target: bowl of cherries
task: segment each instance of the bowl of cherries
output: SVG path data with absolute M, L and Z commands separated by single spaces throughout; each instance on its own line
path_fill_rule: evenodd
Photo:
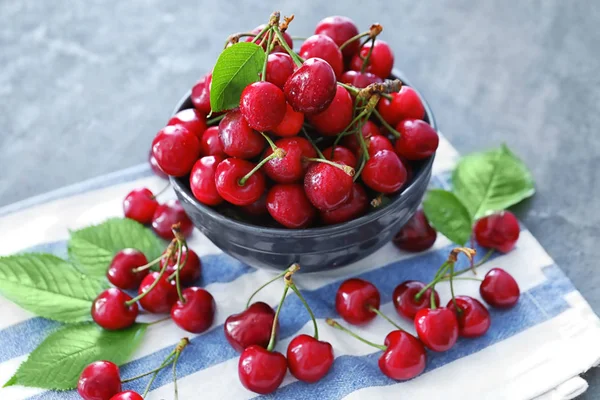
M 433 161 L 439 140 L 433 113 L 423 98 L 394 67 L 394 56 L 389 44 L 378 38 L 383 28 L 377 23 L 361 34 L 350 18 L 329 16 L 318 24 L 314 35 L 306 38 L 296 51 L 289 31 L 291 19 L 274 13 L 267 23 L 248 32 L 231 35 L 212 71 L 200 79 L 177 105 L 166 127 L 159 131 L 152 143 L 152 159 L 163 172 L 168 175 L 181 204 L 197 228 L 226 253 L 251 266 L 283 269 L 297 261 L 305 273 L 337 268 L 364 258 L 390 241 L 415 213 L 429 184 Z

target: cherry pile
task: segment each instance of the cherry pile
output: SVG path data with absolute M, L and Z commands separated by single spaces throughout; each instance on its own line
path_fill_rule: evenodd
M 238 107 L 214 116 L 210 103 L 212 73 L 207 73 L 192 89 L 191 98 L 194 108 L 179 111 L 153 139 L 150 161 L 154 169 L 160 173 L 188 179 L 191 191 L 198 201 L 208 206 L 233 208 L 248 217 L 261 215 L 260 224 L 266 224 L 264 217 L 269 215 L 281 226 L 293 229 L 343 223 L 368 213 L 372 199 L 400 192 L 408 183 L 414 163 L 431 156 L 437 150 L 439 138 L 436 132 L 425 120 L 425 108 L 416 92 L 398 80 L 390 80 L 395 57 L 389 45 L 378 37 L 383 28 L 377 23 L 361 34 L 353 21 L 345 17 L 327 17 L 317 24 L 314 34 L 305 40 L 296 53 L 287 30 L 292 17 L 280 22 L 278 13 L 274 13 L 267 25 L 261 25 L 250 32 L 231 35 L 227 47 L 241 40 L 261 45 L 267 54 L 260 80 L 250 84 L 242 91 Z M 141 206 L 125 214 L 145 224 L 156 220 L 151 193 L 136 193 Z

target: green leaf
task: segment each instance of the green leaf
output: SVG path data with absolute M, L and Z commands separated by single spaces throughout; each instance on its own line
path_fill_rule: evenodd
M 0 294 L 27 310 L 40 316 L 58 321 L 70 323 L 91 320 L 90 311 L 93 300 L 107 287 L 102 282 L 84 275 L 71 264 L 53 255 L 30 253 L 5 257 L 0 257 Z
M 430 224 L 439 232 L 458 245 L 463 245 L 468 241 L 471 234 L 472 226 L 472 219 L 466 207 L 454 193 L 444 190 L 436 189 L 434 190 L 429 190 L 423 204 L 423 209 Z
M 13 377 L 4 386 L 19 385 L 44 389 L 67 390 L 75 388 L 82 370 L 89 364 L 95 361 L 102 360 L 111 361 L 118 365 L 125 363 L 140 343 L 148 324 L 135 324 L 127 329 L 118 331 L 110 331 L 104 330 L 93 323 L 70 325 L 56 331 L 48 336 L 29 356 L 27 360 L 23 362 Z
M 165 247 L 158 238 L 147 228 L 133 220 L 125 218 L 113 218 L 95 226 L 91 226 L 71 233 L 71 238 L 68 245 L 69 256 L 83 272 L 90 276 L 100 279 L 104 279 L 109 265 L 116 253 L 125 248 L 134 248 L 144 253 L 145 257 L 150 261 L 160 256 Z
M 216 63 L 212 73 L 212 80 L 210 92 L 210 102 L 212 111 L 217 112 L 238 107 L 239 105 L 241 94 L 245 87 L 254 82 L 258 81 L 266 56 L 262 47 L 253 43 L 239 42 L 225 49 L 220 55 Z
M 535 191 L 532 175 L 522 161 L 511 152 L 506 146 L 502 144 L 500 148 L 485 152 L 472 154 L 462 158 L 452 176 L 454 191 L 467 207 L 474 219 L 478 219 L 493 212 L 503 210 L 533 195 Z

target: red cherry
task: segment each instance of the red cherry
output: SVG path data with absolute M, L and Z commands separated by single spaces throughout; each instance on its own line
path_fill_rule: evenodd
M 256 345 L 252 345 L 244 350 L 240 357 L 238 365 L 238 370 L 239 378 L 243 386 L 247 389 L 260 394 L 268 394 L 274 392 L 281 384 L 287 371 L 287 362 L 285 356 L 277 351 L 270 352 L 261 347 Z
M 246 121 L 251 128 L 260 131 L 268 131 L 276 128 L 283 119 L 286 113 L 286 101 L 283 92 L 279 87 L 272 83 L 264 81 L 259 81 L 249 85 L 243 90 L 240 101 L 240 111 Z
M 454 311 L 458 321 L 459 329 L 459 335 L 463 337 L 470 338 L 478 337 L 484 335 L 489 329 L 491 322 L 490 314 L 483 304 L 476 299 L 468 296 L 456 296 L 455 298 L 456 304 L 460 310 L 460 312 L 457 311 L 452 300 L 449 301 L 446 307 Z
M 335 97 L 337 85 L 335 72 L 327 62 L 318 58 L 310 58 L 290 76 L 285 85 L 284 90 L 287 101 L 292 106 L 295 111 L 306 113 L 316 113 L 321 111 L 328 107 Z
M 378 104 L 378 110 L 384 120 L 393 126 L 397 124 L 402 120 L 407 119 L 423 119 L 425 113 L 425 109 L 417 92 L 409 86 L 402 86 L 399 92 L 391 93 L 392 101 L 382 97 Z
M 388 78 L 391 74 L 394 62 L 394 56 L 392 50 L 386 42 L 382 40 L 376 40 L 366 70 L 378 76 L 383 79 Z M 352 70 L 360 71 L 362 67 L 363 61 L 357 53 L 352 59 L 350 65 Z M 367 56 L 372 45 L 372 41 L 368 41 L 360 50 L 360 54 L 363 58 Z
M 300 334 L 293 339 L 289 344 L 287 350 L 287 360 L 289 369 L 292 375 L 302 382 L 313 383 L 318 381 L 326 375 L 330 369 L 334 361 L 333 349 L 330 343 L 324 341 L 320 341 L 311 336 L 304 334 Z
M 208 73 L 197 82 L 192 89 L 190 97 L 192 102 L 197 110 L 204 114 L 204 115 L 208 115 L 211 111 L 210 102 L 210 89 L 212 78 L 212 73 Z
M 133 303 L 130 307 L 124 303 L 133 299 L 126 293 L 116 288 L 109 288 L 104 291 L 96 298 L 92 304 L 91 314 L 94 321 L 103 328 L 109 330 L 117 330 L 124 329 L 130 326 L 134 323 L 139 311 L 137 303 Z
M 221 140 L 219 136 L 219 126 L 214 126 L 208 128 L 204 133 L 200 141 L 201 149 L 201 154 L 207 156 L 213 155 L 214 156 L 219 156 L 226 157 Z
M 241 352 L 246 348 L 252 345 L 256 345 L 265 348 L 268 346 L 271 334 L 275 312 L 269 305 L 263 302 L 257 302 L 250 305 L 247 309 L 240 313 L 229 316 L 224 323 L 224 328 L 225 336 L 229 343 L 236 351 Z
M 90 364 L 84 368 L 80 376 L 77 387 L 79 395 L 85 400 L 108 400 L 113 396 L 121 391 L 121 381 L 119 369 L 117 365 L 109 361 L 97 361 Z
M 369 156 L 372 157 L 381 150 L 388 150 L 394 153 L 394 147 L 388 138 L 382 135 L 376 135 L 372 135 L 365 140 L 367 147 Z
M 200 113 L 197 109 L 187 109 L 180 111 L 176 114 L 168 121 L 167 125 L 178 125 L 182 126 L 192 133 L 200 140 L 207 128 L 207 124 L 205 115 Z
M 199 159 L 193 166 L 190 176 L 190 188 L 195 198 L 202 203 L 212 206 L 220 204 L 223 200 L 217 191 L 215 183 L 215 174 L 217 165 L 225 158 L 221 156 L 206 156 Z
M 193 250 L 184 248 L 181 255 L 181 263 L 185 263 L 179 271 L 180 282 L 184 285 L 191 285 L 195 283 L 200 279 L 202 267 L 201 261 L 197 254 Z M 177 258 L 177 254 L 173 254 L 169 259 L 162 259 L 160 262 L 160 267 L 162 269 L 166 263 L 167 267 L 166 275 L 169 276 L 173 274 L 176 270 Z
M 497 250 L 503 253 L 506 253 L 513 249 L 520 235 L 520 227 L 517 218 L 509 211 L 501 211 L 501 212 L 481 218 L 476 223 L 474 229 L 475 239 L 480 246 Z
M 415 297 L 426 285 L 425 283 L 418 281 L 412 281 L 404 281 L 395 288 L 393 294 L 393 300 L 394 306 L 398 314 L 411 320 L 414 319 L 418 311 L 425 309 L 430 307 L 431 289 L 427 289 L 419 298 L 418 301 Z M 440 304 L 440 298 L 436 290 L 434 294 L 434 302 L 438 308 Z
M 370 282 L 357 278 L 353 278 L 345 281 L 340 285 L 336 294 L 335 302 L 336 310 L 341 317 L 346 321 L 352 324 L 357 325 L 363 324 L 372 320 L 377 314 L 370 309 L 372 308 L 379 309 L 380 303 L 380 294 L 376 287 Z
M 219 124 L 219 135 L 224 151 L 228 156 L 245 159 L 250 159 L 259 155 L 265 147 L 266 142 L 263 136 L 258 132 L 251 128 L 239 110 L 229 111 Z
M 412 252 L 420 252 L 431 248 L 435 242 L 437 237 L 437 233 L 430 225 L 422 209 L 418 209 L 415 213 L 396 235 L 393 240 L 394 245 L 402 250 Z
M 395 380 L 402 381 L 414 378 L 423 372 L 426 366 L 426 362 L 427 358 L 425 349 L 422 343 L 416 338 L 407 332 L 399 330 L 394 330 L 387 335 L 385 339 L 385 345 L 387 348 L 380 357 L 378 363 L 380 370 L 388 377 Z
M 152 153 L 161 169 L 170 176 L 182 176 L 189 173 L 193 165 L 200 155 L 200 143 L 197 137 L 185 128 L 179 125 L 175 126 L 167 126 L 158 132 L 152 143 Z
M 293 49 L 293 41 L 291 36 L 286 32 L 282 33 L 287 44 L 290 49 Z M 261 45 L 266 52 L 267 40 L 266 35 L 259 39 L 255 44 Z M 256 35 L 262 31 L 265 27 L 265 24 L 263 24 L 253 29 L 250 33 Z M 285 52 L 285 50 L 281 45 L 276 45 L 272 51 L 273 53 L 278 52 Z M 248 37 L 244 40 L 247 42 L 251 42 L 255 37 Z
M 152 220 L 155 211 L 158 206 L 158 203 L 154 197 L 154 194 L 148 188 L 137 188 L 128 193 L 123 202 L 123 208 L 125 217 L 132 219 L 142 224 L 149 224 Z
M 483 281 L 480 286 L 480 296 L 490 305 L 497 308 L 510 308 L 517 304 L 520 294 L 520 290 L 518 285 L 514 278 L 509 273 L 502 269 L 498 268 L 493 268 L 485 276 Z
M 362 173 L 362 179 L 365 184 L 375 191 L 387 194 L 395 193 L 403 186 L 407 179 L 407 172 L 403 164 L 395 153 L 389 150 L 381 150 L 372 156 L 366 163 Z
M 157 235 L 166 240 L 170 240 L 174 238 L 172 231 L 172 225 L 179 223 L 180 225 L 180 232 L 187 238 L 192 232 L 194 227 L 192 222 L 189 218 L 178 200 L 170 200 L 165 203 L 158 206 L 154 214 L 152 222 L 152 228 Z
M 273 133 L 281 137 L 289 137 L 297 135 L 300 131 L 303 125 L 304 121 L 304 114 L 300 112 L 296 112 L 287 102 L 286 104 L 286 113 L 281 123 L 277 127 L 272 130 Z
M 277 184 L 271 188 L 267 196 L 267 209 L 270 215 L 279 223 L 288 228 L 294 229 L 305 228 L 309 226 L 316 215 L 316 211 L 306 196 L 304 189 L 302 184 Z
M 147 259 L 143 253 L 135 249 L 127 248 L 120 251 L 115 255 L 110 264 L 107 273 L 107 277 L 110 282 L 117 287 L 125 290 L 136 289 L 139 285 L 144 277 L 148 274 L 148 270 L 143 270 L 138 272 L 134 272 L 133 269 L 147 264 L 148 263 Z
M 348 200 L 352 192 L 353 181 L 352 176 L 336 166 L 320 162 L 314 162 L 309 167 L 304 180 L 304 189 L 309 200 L 316 208 L 322 211 L 327 211 L 332 210 L 340 206 Z
M 320 213 L 321 219 L 325 224 L 329 225 L 342 223 L 362 216 L 368 208 L 369 200 L 363 187 L 360 183 L 356 182 L 353 185 L 352 192 L 348 200 L 336 209 L 329 211 L 324 211 Z
M 351 167 L 356 168 L 357 161 L 355 156 L 352 151 L 342 146 L 336 146 L 332 158 L 332 153 L 333 147 L 329 147 L 322 151 L 322 153 L 325 157 L 327 159 L 338 163 L 342 163 Z
M 144 400 L 143 397 L 136 392 L 132 391 L 126 391 L 117 394 L 110 398 L 110 400 Z
M 325 35 L 331 38 L 339 48 L 340 46 L 353 37 L 359 34 L 358 29 L 355 24 L 350 18 L 342 16 L 331 16 L 326 18 L 325 18 L 318 23 L 315 30 L 315 34 Z M 355 40 L 347 45 L 343 50 L 343 55 L 347 58 L 351 57 L 357 53 L 360 45 L 360 40 Z
M 345 136 L 342 140 L 342 144 L 349 149 L 355 154 L 360 156 L 361 152 L 361 146 L 357 139 L 356 134 Z M 366 121 L 362 127 L 361 131 L 364 139 L 366 139 L 374 135 L 380 135 L 381 131 L 377 125 L 371 121 Z
M 291 183 L 299 181 L 303 178 L 310 163 L 306 158 L 316 158 L 317 154 L 314 148 L 308 140 L 301 137 L 291 137 L 277 140 L 274 144 L 285 152 L 285 156 L 281 158 L 273 158 L 264 165 L 263 169 L 267 176 L 276 182 L 281 183 Z M 264 156 L 265 158 L 273 153 L 272 149 L 268 148 Z
M 402 121 L 396 125 L 396 129 L 402 136 L 396 141 L 395 148 L 398 155 L 409 160 L 417 160 L 429 157 L 435 153 L 439 144 L 439 137 L 435 130 L 425 121 L 412 119 L 408 119 Z
M 341 76 L 344 66 L 342 53 L 339 49 L 338 45 L 329 37 L 325 35 L 318 35 L 318 34 L 310 37 L 305 40 L 300 49 L 299 54 L 303 59 L 319 58 L 327 62 L 332 67 L 336 77 Z
M 266 73 L 266 81 L 270 82 L 283 89 L 285 83 L 294 71 L 295 65 L 291 57 L 285 53 L 280 52 L 278 53 L 271 53 L 268 57 Z
M 318 132 L 326 136 L 334 136 L 343 131 L 351 123 L 353 115 L 353 100 L 351 94 L 344 88 L 338 85 L 334 99 L 326 109 L 316 114 L 312 114 L 308 118 L 311 124 L 316 128 Z
M 358 88 L 365 88 L 371 84 L 376 83 L 381 83 L 384 81 L 380 77 L 369 72 L 362 73 L 358 71 L 345 71 L 340 78 L 340 82 L 344 83 L 349 84 Z
M 168 277 L 166 272 L 160 279 L 156 286 L 152 290 L 139 300 L 140 305 L 146 310 L 152 313 L 169 313 L 173 305 L 177 300 L 177 290 L 174 282 L 167 279 Z M 148 290 L 148 289 L 159 277 L 159 272 L 152 272 L 146 276 L 140 285 L 138 292 L 138 295 Z
M 157 162 L 156 159 L 152 153 L 151 149 L 148 156 L 148 161 L 152 170 L 158 177 L 166 179 L 168 176 L 160 167 Z
M 260 216 L 264 215 L 268 213 L 267 209 L 266 200 L 267 193 L 265 192 L 258 200 L 250 204 L 241 207 L 247 214 L 255 216 Z
M 265 191 L 265 179 L 263 174 L 260 170 L 251 175 L 247 180 L 244 185 L 240 185 L 240 180 L 256 166 L 252 163 L 245 160 L 234 158 L 229 158 L 218 164 L 215 175 L 215 180 L 218 193 L 224 199 L 232 204 L 241 206 L 250 204 L 258 200 Z
M 171 309 L 171 316 L 174 322 L 181 328 L 189 332 L 198 334 L 207 330 L 213 323 L 216 306 L 213 296 L 207 291 L 198 287 L 191 287 L 183 290 L 182 295 L 185 301 L 182 303 L 179 299 Z
M 458 321 L 453 311 L 447 308 L 442 307 L 434 309 L 428 308 L 419 310 L 415 317 L 414 322 L 417 333 L 421 341 L 430 349 L 437 352 L 441 352 L 446 351 L 453 347 L 457 340 L 459 331 Z

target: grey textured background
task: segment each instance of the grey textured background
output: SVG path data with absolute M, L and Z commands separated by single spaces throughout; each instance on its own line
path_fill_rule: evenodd
M 600 313 L 600 278 L 593 257 L 598 255 L 600 213 L 598 209 L 600 148 L 598 133 L 600 94 L 600 8 L 596 0 L 467 1 L 463 0 L 427 1 L 384 0 L 335 2 L 314 0 L 290 1 L 183 0 L 175 2 L 152 0 L 0 0 L 0 168 L 4 173 L 0 181 L 0 206 L 69 184 L 144 162 L 152 136 L 165 122 L 175 102 L 212 65 L 229 33 L 250 29 L 266 20 L 273 10 L 296 15 L 289 32 L 307 37 L 322 17 L 338 14 L 351 16 L 364 30 L 375 20 L 385 25 L 383 38 L 393 45 L 397 64 L 430 101 L 441 129 L 463 154 L 505 142 L 528 163 L 536 179 L 538 194 L 518 211 L 522 219 L 596 310 Z M 592 388 L 582 399 L 600 398 L 600 370 L 586 374 Z

